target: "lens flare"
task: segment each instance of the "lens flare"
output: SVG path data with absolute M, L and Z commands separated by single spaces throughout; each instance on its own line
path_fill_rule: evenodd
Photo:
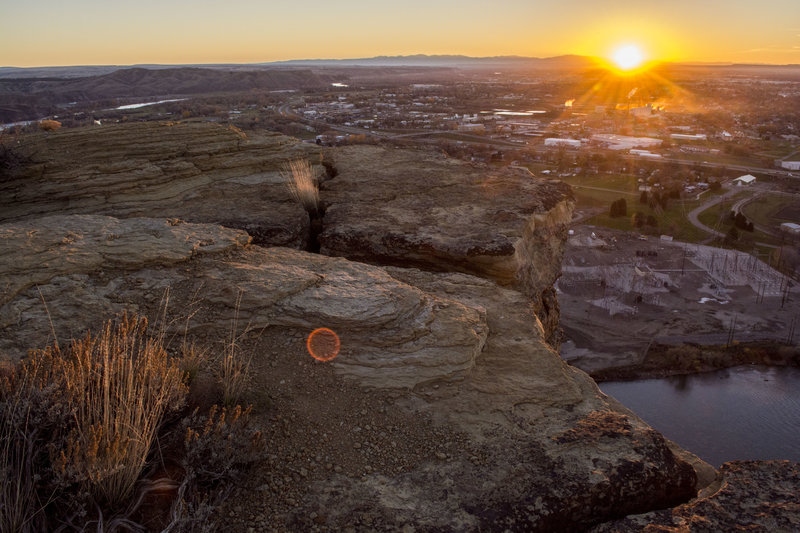
M 331 361 L 338 355 L 340 348 L 340 341 L 338 335 L 328 328 L 318 328 L 310 333 L 307 340 L 307 348 L 310 355 L 316 359 L 323 362 Z

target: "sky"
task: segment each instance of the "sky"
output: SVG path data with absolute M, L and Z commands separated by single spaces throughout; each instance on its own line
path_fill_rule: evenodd
M 494 0 L 222 0 L 140 0 L 134 3 L 111 0 L 0 0 L 0 66 L 118 65 L 141 64 L 251 63 L 298 59 L 361 58 L 382 55 L 435 54 L 460 54 L 479 57 L 506 55 L 545 57 L 569 54 L 609 57 L 620 44 L 636 44 L 652 60 L 702 62 L 800 63 L 800 0 Z

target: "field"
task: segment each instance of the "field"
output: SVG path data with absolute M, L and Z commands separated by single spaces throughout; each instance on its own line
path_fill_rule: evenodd
M 743 208 L 743 213 L 757 225 L 765 226 L 771 229 L 776 229 L 784 222 L 796 222 L 800 221 L 800 200 L 796 196 L 792 196 L 779 194 L 765 194 L 746 204 Z
M 707 233 L 693 226 L 687 219 L 687 213 L 705 201 L 710 193 L 704 193 L 698 201 L 695 196 L 690 199 L 670 199 L 666 209 L 654 208 L 639 202 L 640 194 L 636 177 L 628 175 L 610 175 L 579 177 L 566 177 L 561 179 L 572 186 L 576 197 L 578 208 L 602 208 L 603 212 L 586 221 L 590 224 L 620 230 L 654 234 L 668 234 L 679 240 L 687 242 L 699 242 L 710 237 Z M 609 212 L 610 203 L 623 197 L 627 203 L 627 217 L 610 217 Z M 657 222 L 657 227 L 648 226 L 634 227 L 632 221 L 632 214 L 638 211 L 646 216 L 653 216 Z

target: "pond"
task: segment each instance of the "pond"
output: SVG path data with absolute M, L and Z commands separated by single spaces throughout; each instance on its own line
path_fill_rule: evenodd
M 608 382 L 599 384 L 603 392 L 614 397 L 667 437 L 716 467 L 727 461 L 739 459 L 789 459 L 800 462 L 800 369 L 788 367 L 741 366 L 729 369 L 696 375 L 623 382 Z

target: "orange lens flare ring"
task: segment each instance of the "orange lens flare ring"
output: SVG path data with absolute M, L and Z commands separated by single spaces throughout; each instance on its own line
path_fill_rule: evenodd
M 328 328 L 318 328 L 310 333 L 307 340 L 307 348 L 310 355 L 314 358 L 320 361 L 325 362 L 333 360 L 338 354 L 340 349 L 340 340 L 337 334 Z

